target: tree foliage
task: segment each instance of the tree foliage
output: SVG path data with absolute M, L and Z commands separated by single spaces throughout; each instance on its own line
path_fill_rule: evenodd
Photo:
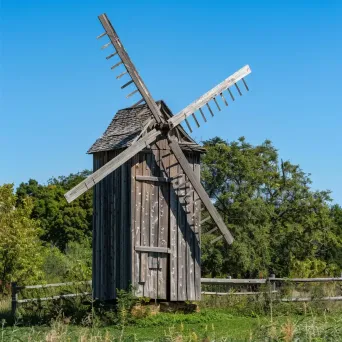
M 86 239 L 90 239 L 92 230 L 92 191 L 87 192 L 69 205 L 64 197 L 65 192 L 69 190 L 89 175 L 91 172 L 86 170 L 80 173 L 72 174 L 66 177 L 62 176 L 57 178 L 53 178 L 48 181 L 47 185 L 41 185 L 35 180 L 31 179 L 26 183 L 21 183 L 17 189 L 18 205 L 21 205 L 27 197 L 32 198 L 33 206 L 31 217 L 40 221 L 43 232 L 41 238 L 64 251 L 68 243 L 73 242 L 80 242 Z
M 272 273 L 278 276 L 297 276 L 308 277 L 320 275 L 339 275 L 342 268 L 342 208 L 337 205 L 330 206 L 330 191 L 314 191 L 311 187 L 310 175 L 305 173 L 299 166 L 279 159 L 278 152 L 270 141 L 266 140 L 262 145 L 253 146 L 246 142 L 244 138 L 229 143 L 217 137 L 204 142 L 207 153 L 202 157 L 202 182 L 236 241 L 229 247 L 222 239 L 213 244 L 214 234 L 204 234 L 215 226 L 208 220 L 202 228 L 202 272 L 203 276 L 264 277 Z M 13 185 L 0 186 L 0 280 L 8 281 L 31 282 L 40 277 L 46 281 L 80 280 L 89 279 L 91 268 L 92 191 L 87 192 L 69 205 L 66 201 L 63 194 L 89 175 L 91 171 L 84 171 L 80 173 L 50 179 L 45 186 L 32 179 L 25 183 L 21 183 L 13 195 Z
M 298 165 L 294 165 L 289 161 L 281 161 L 274 146 L 267 139 L 262 145 L 254 146 L 247 143 L 243 137 L 237 141 L 229 143 L 217 137 L 203 143 L 207 151 L 202 160 L 202 180 L 205 187 L 235 238 L 233 245 L 228 247 L 224 244 L 217 244 L 215 252 L 216 264 L 207 254 L 213 252 L 213 248 L 208 248 L 206 243 L 202 247 L 204 269 L 212 270 L 208 273 L 229 274 L 233 276 L 256 277 L 274 273 L 278 276 L 328 274 L 337 273 L 341 266 L 341 255 L 337 256 L 342 246 L 341 233 L 341 223 L 336 222 L 342 218 L 340 208 L 331 209 L 328 204 L 330 200 L 329 191 L 314 191 L 310 188 L 311 182 L 309 175 L 303 172 Z M 213 263 L 219 268 L 213 271 Z M 208 224 L 207 229 L 213 228 Z
M 0 282 L 0 290 L 2 291 L 5 285 L 12 281 L 17 281 L 21 284 L 37 280 L 42 276 L 43 248 L 40 238 L 41 231 L 39 227 L 39 222 L 31 218 L 33 207 L 32 201 L 29 198 L 23 199 L 20 207 L 15 206 L 17 199 L 13 191 L 13 184 L 0 185 Z

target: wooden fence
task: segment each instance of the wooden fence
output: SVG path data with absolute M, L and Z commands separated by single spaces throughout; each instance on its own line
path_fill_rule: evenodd
M 93 281 L 85 281 L 83 282 L 72 282 L 60 283 L 50 284 L 36 285 L 22 286 L 18 286 L 16 282 L 11 282 L 11 294 L 12 298 L 11 303 L 11 309 L 12 315 L 15 315 L 19 305 L 24 303 L 35 302 L 39 302 L 59 299 L 62 298 L 67 298 L 87 295 L 91 295 L 93 292 L 81 292 L 68 294 L 64 294 L 53 296 L 35 298 L 31 298 L 19 299 L 19 294 L 22 290 L 39 289 L 43 289 L 61 287 L 66 286 L 87 285 L 91 285 Z
M 202 295 L 226 296 L 229 295 L 256 295 L 264 293 L 268 295 L 281 294 L 281 287 L 286 284 L 301 283 L 336 283 L 341 282 L 341 295 L 335 296 L 319 296 L 321 297 L 313 296 L 301 297 L 279 298 L 278 299 L 283 302 L 298 302 L 321 301 L 342 301 L 342 275 L 338 278 L 276 278 L 273 274 L 271 277 L 263 279 L 242 279 L 220 278 L 201 278 L 202 289 L 204 285 L 225 285 L 229 287 L 229 291 L 202 291 Z M 259 287 L 258 291 L 231 291 L 235 285 L 240 285 L 243 287 L 249 285 L 254 285 Z M 260 288 L 264 284 L 264 288 Z
M 201 278 L 202 291 L 202 295 L 223 296 L 230 296 L 242 295 L 240 296 L 256 295 L 264 293 L 270 295 L 281 293 L 280 288 L 277 284 L 300 283 L 334 283 L 341 282 L 341 295 L 342 293 L 342 274 L 340 278 L 276 278 L 273 274 L 271 277 L 262 279 L 242 279 L 220 278 Z M 41 285 L 19 286 L 14 281 L 11 285 L 12 293 L 12 314 L 14 315 L 19 305 L 24 303 L 48 301 L 63 298 L 91 295 L 91 292 L 82 292 L 58 295 L 39 298 L 31 298 L 19 299 L 18 296 L 22 290 L 54 288 L 66 286 L 85 285 L 91 285 L 93 281 L 87 281 L 83 282 L 71 282 L 51 284 Z M 316 300 L 319 301 L 342 301 L 342 295 L 337 296 L 305 297 L 278 298 L 280 301 L 287 302 L 307 302 Z M 203 290 L 203 287 L 209 286 L 211 285 L 224 285 L 230 287 L 228 291 L 211 291 Z M 249 286 L 253 286 L 253 291 L 232 291 L 232 286 L 236 286 L 236 285 L 244 287 Z M 254 290 L 256 286 L 258 289 Z

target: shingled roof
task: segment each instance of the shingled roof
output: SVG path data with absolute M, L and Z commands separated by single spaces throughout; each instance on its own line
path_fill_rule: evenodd
M 141 132 L 147 122 L 152 118 L 152 114 L 149 108 L 148 108 L 146 104 L 132 108 L 120 109 L 113 118 L 110 124 L 102 136 L 96 140 L 87 152 L 90 154 L 100 152 L 113 150 L 128 147 Z M 182 149 L 187 150 L 192 150 L 202 152 L 205 150 L 199 145 L 187 134 L 183 128 L 180 125 L 176 128 L 179 130 L 181 138 L 180 144 Z M 164 115 L 166 119 L 172 116 L 172 112 L 163 101 L 158 101 L 157 104 Z

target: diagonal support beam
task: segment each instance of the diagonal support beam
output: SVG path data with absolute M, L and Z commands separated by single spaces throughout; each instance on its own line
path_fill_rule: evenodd
M 168 120 L 170 127 L 175 127 L 197 110 L 205 105 L 210 101 L 234 84 L 251 73 L 251 68 L 247 65 L 242 68 L 219 84 L 215 87 L 203 95 L 184 109 Z
M 99 182 L 109 174 L 125 163 L 127 161 L 146 147 L 155 141 L 161 132 L 154 129 L 148 133 L 134 144 L 104 165 L 64 195 L 66 199 L 69 203 L 76 199 L 82 194 Z
M 117 34 L 109 20 L 106 14 L 103 14 L 98 17 L 109 38 L 111 42 L 115 48 L 120 58 L 124 64 L 128 72 L 135 84 L 151 111 L 157 123 L 161 123 L 162 121 L 158 107 L 137 71 L 135 67 L 124 48 Z
M 208 195 L 193 171 L 190 166 L 177 141 L 169 139 L 169 145 L 171 149 L 182 168 L 193 188 L 201 199 L 203 204 L 206 208 L 219 229 L 228 243 L 231 244 L 234 240 L 234 239 L 230 232 L 224 223 L 221 217 L 212 203 Z

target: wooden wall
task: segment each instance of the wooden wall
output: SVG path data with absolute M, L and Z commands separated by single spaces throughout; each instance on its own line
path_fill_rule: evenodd
M 93 211 L 93 277 L 94 297 L 102 300 L 106 300 L 116 298 L 116 288 L 127 289 L 131 281 L 131 255 L 130 251 L 131 247 L 130 230 L 129 231 L 130 221 L 130 164 L 126 163 L 95 185 L 93 194 L 94 198 Z M 94 171 L 116 156 L 120 152 L 118 151 L 95 153 L 93 159 L 93 167 Z
M 172 301 L 200 300 L 200 204 L 195 193 L 191 193 L 189 187 L 183 186 L 177 189 L 177 185 L 186 179 L 165 140 L 160 140 L 148 150 L 141 152 L 124 165 L 95 186 L 94 195 L 94 234 L 93 277 L 95 296 L 101 299 L 115 298 L 115 288 L 127 288 L 130 282 L 134 286 L 137 295 Z M 94 171 L 115 156 L 117 151 L 94 154 Z M 200 178 L 200 153 L 188 153 L 187 157 L 195 172 Z M 180 175 L 174 183 L 139 179 L 139 176 L 163 177 L 168 179 Z M 168 253 L 161 253 L 137 251 L 135 247 L 142 249 L 149 247 L 160 247 L 168 249 Z M 186 205 L 185 196 L 189 194 L 187 201 Z

